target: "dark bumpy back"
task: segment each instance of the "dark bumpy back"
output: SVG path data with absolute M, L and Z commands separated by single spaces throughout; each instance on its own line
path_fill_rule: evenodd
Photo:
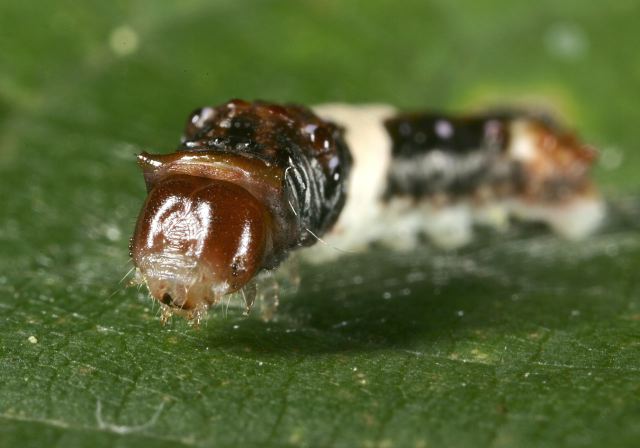
M 179 151 L 225 153 L 260 159 L 268 164 L 282 169 L 285 186 L 285 210 L 276 211 L 283 214 L 293 212 L 299 223 L 299 231 L 293 245 L 309 245 L 317 240 L 310 232 L 320 236 L 335 223 L 346 199 L 347 180 L 352 160 L 340 128 L 332 123 L 321 120 L 308 109 L 298 105 L 278 105 L 260 101 L 252 102 L 233 100 L 220 106 L 200 108 L 192 113 L 187 124 Z

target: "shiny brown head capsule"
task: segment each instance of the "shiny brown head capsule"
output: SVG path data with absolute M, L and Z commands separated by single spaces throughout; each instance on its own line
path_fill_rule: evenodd
M 181 147 L 174 153 L 163 155 L 141 154 L 138 158 L 146 183 L 148 195 L 140 213 L 131 242 L 131 254 L 139 278 L 146 283 L 153 298 L 172 310 L 197 319 L 224 295 L 238 291 L 248 285 L 260 271 L 277 267 L 291 249 L 314 243 L 309 235 L 322 235 L 334 222 L 343 204 L 350 157 L 340 130 L 332 124 L 323 121 L 301 106 L 281 106 L 260 102 L 251 103 L 235 100 L 218 107 L 198 109 L 188 121 Z
M 245 189 L 230 182 L 180 174 L 173 174 L 165 177 L 151 188 L 138 220 L 132 244 L 134 262 L 143 275 L 152 296 L 166 305 L 184 310 L 205 309 L 222 295 L 236 291 L 246 284 L 260 269 L 264 260 L 265 250 L 270 243 L 269 213 L 261 203 Z

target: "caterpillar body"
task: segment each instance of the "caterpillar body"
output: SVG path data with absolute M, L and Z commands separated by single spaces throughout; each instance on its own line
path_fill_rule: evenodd
M 574 134 L 564 129 L 550 117 L 542 114 L 515 110 L 490 112 L 472 115 L 451 115 L 428 112 L 400 113 L 389 105 L 363 105 L 326 104 L 315 108 L 316 113 L 343 126 L 354 160 L 348 201 L 337 224 L 325 239 L 330 245 L 353 250 L 364 249 L 371 241 L 381 241 L 397 249 L 414 248 L 421 233 L 436 245 L 450 250 L 467 244 L 472 238 L 474 224 L 503 229 L 509 225 L 510 218 L 546 223 L 555 233 L 569 239 L 582 239 L 597 229 L 605 217 L 604 203 L 590 175 L 597 153 L 593 148 L 580 142 Z M 336 257 L 339 253 L 327 246 L 315 248 L 308 258 L 311 262 Z
M 226 295 L 241 291 L 249 309 L 255 299 L 255 279 L 261 272 L 275 269 L 293 249 L 316 244 L 313 250 L 301 251 L 308 260 L 315 262 L 337 257 L 341 252 L 363 250 L 373 241 L 381 240 L 398 249 L 413 248 L 420 233 L 426 233 L 435 244 L 448 248 L 457 247 L 470 241 L 474 221 L 503 228 L 511 216 L 546 222 L 557 232 L 570 238 L 582 238 L 595 230 L 605 214 L 602 202 L 588 174 L 596 153 L 554 123 L 525 113 L 496 113 L 464 117 L 425 113 L 402 114 L 385 105 L 350 106 L 325 104 L 312 110 L 302 106 L 233 100 L 220 106 L 200 108 L 190 115 L 178 151 L 164 155 L 141 154 L 138 158 L 148 191 L 129 247 L 139 281 L 146 283 L 152 297 L 162 304 L 166 316 L 177 313 L 199 321 L 210 307 Z

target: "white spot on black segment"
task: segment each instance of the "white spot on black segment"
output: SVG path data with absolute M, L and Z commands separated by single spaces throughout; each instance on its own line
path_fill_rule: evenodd
M 215 110 L 211 107 L 203 107 L 193 114 L 191 118 L 191 123 L 197 128 L 203 128 L 206 122 L 212 120 L 215 114 Z
M 443 119 L 441 120 L 437 120 L 435 124 L 435 131 L 438 136 L 443 139 L 448 139 L 452 137 L 454 133 L 454 129 L 452 123 L 449 121 Z

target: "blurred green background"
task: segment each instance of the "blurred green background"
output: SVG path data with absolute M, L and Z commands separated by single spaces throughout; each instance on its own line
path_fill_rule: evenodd
M 638 124 L 640 120 L 640 4 L 636 0 L 519 2 L 502 0 L 466 1 L 277 1 L 273 0 L 46 2 L 4 0 L 0 5 L 0 446 L 357 446 L 368 447 L 637 446 L 640 436 L 640 241 Z M 120 281 L 130 268 L 126 245 L 145 191 L 133 157 L 142 150 L 168 152 L 176 146 L 186 115 L 196 106 L 219 103 L 233 97 L 301 102 L 388 102 L 403 108 L 473 109 L 499 102 L 542 104 L 555 110 L 602 152 L 596 176 L 611 203 L 612 217 L 603 232 L 582 244 L 563 242 L 543 231 L 518 228 L 505 235 L 481 234 L 473 246 L 453 255 L 424 247 L 409 256 L 377 250 L 320 267 L 303 267 L 300 292 L 285 297 L 277 321 L 269 323 L 218 308 L 198 332 L 179 320 L 162 329 L 147 294 Z

